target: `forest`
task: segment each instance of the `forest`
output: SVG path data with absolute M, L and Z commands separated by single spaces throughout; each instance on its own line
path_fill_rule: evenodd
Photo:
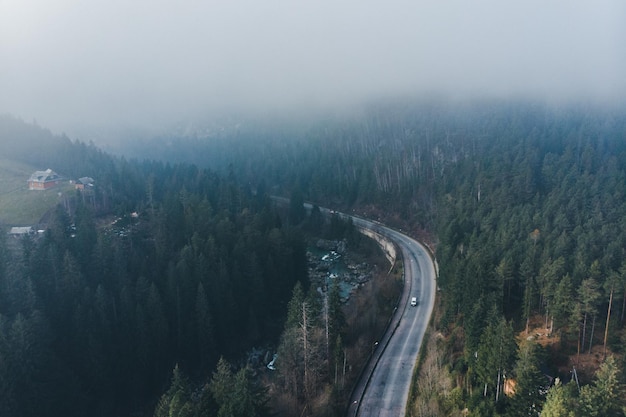
M 18 257 L 4 243 L 0 254 L 0 415 L 103 415 L 131 409 L 154 397 L 154 415 L 267 415 L 270 394 L 257 384 L 249 367 L 233 365 L 239 354 L 263 338 L 316 340 L 320 349 L 290 352 L 298 372 L 279 374 L 303 405 L 327 383 L 335 388 L 342 354 L 341 308 L 334 307 L 334 319 L 320 315 L 309 290 L 305 251 L 308 220 L 297 203 L 281 214 L 268 196 L 280 194 L 381 220 L 431 244 L 440 267 L 438 311 L 431 332 L 441 336 L 433 342 L 440 357 L 435 363 L 439 385 L 420 374 L 415 384 L 410 414 L 419 416 L 624 415 L 626 285 L 626 111 L 580 104 L 560 107 L 528 102 L 492 101 L 466 103 L 405 101 L 374 104 L 351 114 L 284 124 L 250 120 L 210 136 L 154 138 L 146 160 L 110 156 L 93 145 L 55 136 L 54 148 L 33 153 L 27 144 L 0 150 L 6 155 L 35 164 L 62 166 L 67 176 L 96 171 L 99 183 L 93 200 L 76 199 L 72 207 L 59 207 L 48 219 L 49 229 L 40 241 L 24 240 Z M 3 134 L 48 142 L 52 135 L 37 126 L 3 119 Z M 316 355 L 325 359 L 325 372 L 314 373 L 304 365 Z M 316 415 L 341 415 L 341 407 L 327 407 Z M 297 343 L 282 343 L 281 357 L 290 357 L 285 349 Z M 224 387 L 238 387 L 235 395 Z
M 113 158 L 92 145 L 70 140 L 14 119 L 5 117 L 1 131 L 23 139 L 16 144 L 2 140 L 4 157 L 35 165 L 54 166 L 67 179 L 89 174 L 96 179 L 94 189 L 68 195 L 37 226 L 46 231 L 41 236 L 1 237 L 0 254 L 0 416 L 151 415 L 271 415 L 278 406 L 287 410 L 307 408 L 321 396 L 325 413 L 340 413 L 369 348 L 371 333 L 379 333 L 391 308 L 386 288 L 366 300 L 371 313 L 353 309 L 345 314 L 363 317 L 352 321 L 353 332 L 347 331 L 337 280 L 321 294 L 309 288 L 307 250 L 308 236 L 340 240 L 361 253 L 376 253 L 376 247 L 336 216 L 325 220 L 317 207 L 308 215 L 295 191 L 289 207 L 276 206 L 261 181 L 253 186 L 241 184 L 233 166 L 225 176 L 193 165 Z M 273 384 L 285 393 L 269 396 L 267 383 L 247 360 L 251 348 L 270 345 L 282 358 Z M 300 347 L 301 336 L 308 337 L 307 349 Z M 265 369 L 264 357 L 255 360 Z
M 162 392 L 176 364 L 193 378 L 210 373 L 221 355 L 231 354 L 233 359 L 264 337 L 278 337 L 295 282 L 307 287 L 305 243 L 300 231 L 281 220 L 266 192 L 246 193 L 233 177 L 228 178 L 191 166 L 118 160 L 99 152 L 95 147 L 52 137 L 36 128 L 8 121 L 4 122 L 44 138 L 42 155 L 35 155 L 12 144 L 4 155 L 56 167 L 66 175 L 90 172 L 99 182 L 91 198 L 73 197 L 67 205 L 59 205 L 46 219 L 46 233 L 41 237 L 23 239 L 17 257 L 3 237 L 0 254 L 0 414 L 6 416 L 83 415 L 109 415 L 143 408 L 149 399 Z
M 194 149 L 233 149 L 231 162 L 241 167 L 242 178 L 263 177 L 277 194 L 298 188 L 307 200 L 380 219 L 393 226 L 407 230 L 434 246 L 440 269 L 441 302 L 435 329 L 445 337 L 439 341 L 445 365 L 438 368 L 448 378 L 452 395 L 439 391 L 414 406 L 414 415 L 461 415 L 464 409 L 472 415 L 531 415 L 554 406 L 552 391 L 566 394 L 560 415 L 618 415 L 624 406 L 624 315 L 626 307 L 625 221 L 626 116 L 624 109 L 580 104 L 561 106 L 519 101 L 450 102 L 403 101 L 370 105 L 351 115 L 303 123 L 301 128 L 287 124 L 277 127 L 253 121 L 201 138 L 193 135 L 181 138 L 181 153 Z M 505 375 L 517 384 L 516 394 L 504 394 Z M 427 391 L 417 380 L 416 395 Z M 612 385 L 600 387 L 608 374 Z M 205 161 L 219 167 L 211 155 Z M 159 155 L 159 141 L 151 151 Z M 554 386 L 557 377 L 564 389 Z M 600 402 L 601 397 L 616 399 Z

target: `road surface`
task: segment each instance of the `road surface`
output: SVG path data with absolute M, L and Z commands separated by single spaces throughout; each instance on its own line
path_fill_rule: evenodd
M 436 286 L 436 269 L 427 249 L 417 241 L 399 232 L 370 221 L 353 216 L 353 222 L 357 227 L 369 229 L 392 240 L 398 247 L 404 261 L 405 283 L 400 303 L 387 332 L 379 343 L 375 346 L 375 352 L 354 391 L 347 416 L 371 417 L 369 416 L 384 417 L 388 416 L 401 417 L 405 415 L 410 386 L 420 347 L 433 310 Z M 413 297 L 417 297 L 417 306 L 411 306 L 409 300 Z

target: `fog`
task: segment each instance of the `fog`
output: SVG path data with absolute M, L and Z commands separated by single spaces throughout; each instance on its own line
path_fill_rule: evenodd
M 334 108 L 380 97 L 435 95 L 455 97 L 520 97 L 559 101 L 576 100 L 611 102 L 626 97 L 626 3 L 622 1 L 501 1 L 300 0 L 146 1 L 0 0 L 0 113 L 9 113 L 58 131 L 73 132 L 80 128 L 110 126 L 159 127 L 181 120 L 230 111 L 281 111 L 296 108 Z

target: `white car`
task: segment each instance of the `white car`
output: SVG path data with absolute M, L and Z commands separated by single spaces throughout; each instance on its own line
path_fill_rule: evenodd
M 411 306 L 417 306 L 417 299 L 416 297 L 412 297 L 411 300 Z

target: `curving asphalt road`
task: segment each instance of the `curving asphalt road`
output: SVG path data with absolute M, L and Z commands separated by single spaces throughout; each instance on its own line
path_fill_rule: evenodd
M 376 417 L 391 416 L 397 417 L 405 415 L 411 381 L 421 345 L 434 305 L 436 286 L 436 270 L 435 265 L 427 249 L 417 241 L 401 233 L 371 221 L 352 216 L 353 222 L 357 227 L 369 229 L 387 238 L 396 244 L 404 261 L 405 284 L 401 299 L 388 330 L 381 341 L 375 346 L 376 350 L 355 389 L 352 396 L 348 416 Z M 409 300 L 415 296 L 418 302 L 417 306 L 411 306 Z
M 410 387 L 419 352 L 434 305 L 436 286 L 436 266 L 425 246 L 400 232 L 384 226 L 379 223 L 341 213 L 336 213 L 345 218 L 350 217 L 357 227 L 370 230 L 383 236 L 395 243 L 404 261 L 404 290 L 387 332 L 373 348 L 373 354 L 353 392 L 347 416 L 374 417 L 405 417 Z M 417 297 L 417 306 L 411 306 L 409 300 L 413 297 Z M 327 215 L 335 212 L 320 207 L 321 212 Z M 275 200 L 284 202 L 289 200 L 274 196 Z M 310 210 L 312 205 L 305 202 L 305 207 Z

